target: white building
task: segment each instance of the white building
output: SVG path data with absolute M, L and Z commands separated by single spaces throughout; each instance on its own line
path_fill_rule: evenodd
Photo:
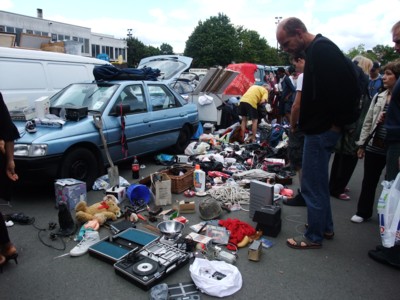
M 114 38 L 114 36 L 97 33 L 93 33 L 90 28 L 48 20 L 43 18 L 43 13 L 41 9 L 37 9 L 37 17 L 32 17 L 13 13 L 0 10 L 0 34 L 10 34 L 15 36 L 15 46 L 23 48 L 33 48 L 40 49 L 43 43 L 49 43 L 64 42 L 65 48 L 70 47 L 77 49 L 76 53 L 71 53 L 91 57 L 96 57 L 100 54 L 106 54 L 111 62 L 116 61 L 122 56 L 122 62 L 127 62 L 127 45 L 126 40 Z

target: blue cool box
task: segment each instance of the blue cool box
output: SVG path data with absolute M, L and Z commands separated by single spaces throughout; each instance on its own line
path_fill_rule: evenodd
M 107 237 L 103 239 L 89 248 L 89 254 L 96 257 L 111 263 L 115 263 L 115 262 L 120 260 L 131 252 L 137 251 L 144 246 L 157 239 L 159 236 L 149 233 L 133 228 L 129 228 L 116 235 L 112 237 Z

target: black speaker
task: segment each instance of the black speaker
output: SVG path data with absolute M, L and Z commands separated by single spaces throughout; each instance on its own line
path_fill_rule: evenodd
M 279 206 L 271 205 L 266 205 L 268 206 L 263 206 L 255 211 L 253 219 L 253 221 L 267 226 L 275 226 L 281 219 L 281 209 Z

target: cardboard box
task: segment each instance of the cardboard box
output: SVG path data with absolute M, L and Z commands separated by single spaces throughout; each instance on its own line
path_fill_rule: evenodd
M 169 176 L 167 174 L 163 173 L 155 173 L 151 175 L 152 189 L 152 190 L 155 195 L 155 204 L 158 206 L 170 205 L 172 203 L 171 186 L 171 180 Z
M 60 179 L 56 180 L 55 185 L 56 206 L 57 208 L 60 201 L 65 202 L 68 204 L 70 210 L 75 209 L 76 204 L 80 201 L 87 201 L 87 194 L 86 183 L 72 178 L 66 178 L 64 179 Z

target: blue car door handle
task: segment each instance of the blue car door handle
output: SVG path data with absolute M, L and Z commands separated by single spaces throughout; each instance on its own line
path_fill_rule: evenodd
M 149 118 L 145 118 L 144 117 L 143 122 L 146 123 L 150 122 L 150 119 Z

